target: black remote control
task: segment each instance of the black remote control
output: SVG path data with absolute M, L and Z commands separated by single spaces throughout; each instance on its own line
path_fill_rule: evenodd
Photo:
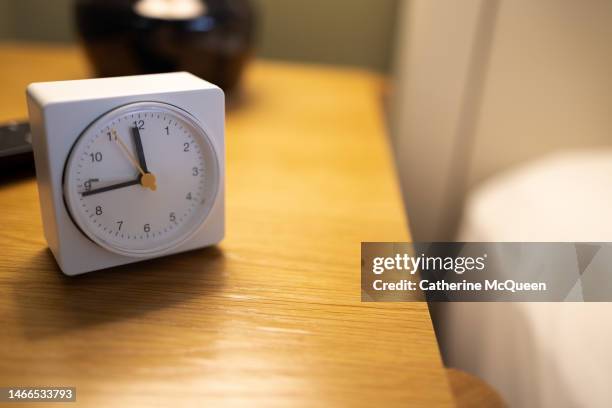
M 0 125 L 0 169 L 4 170 L 22 168 L 33 168 L 34 161 L 32 152 L 30 128 L 29 123 L 24 121 L 14 121 Z

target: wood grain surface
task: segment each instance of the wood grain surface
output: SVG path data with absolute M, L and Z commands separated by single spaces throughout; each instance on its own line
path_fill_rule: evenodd
M 491 386 L 480 379 L 464 371 L 454 368 L 447 368 L 447 374 L 449 379 L 450 387 L 454 396 L 457 408 L 507 408 L 506 404 L 499 394 Z
M 77 406 L 126 407 L 155 406 L 341 407 L 452 406 L 450 389 L 440 358 L 426 303 L 389 304 L 360 302 L 360 241 L 407 241 L 408 231 L 380 114 L 381 77 L 362 71 L 255 61 L 248 71 L 241 96 L 227 112 L 227 235 L 221 246 L 71 278 L 61 275 L 43 238 L 35 179 L 31 176 L 2 174 L 0 186 L 0 386 L 77 386 Z M 88 69 L 77 48 L 11 44 L 2 44 L 0 71 L 0 120 L 26 117 L 24 90 L 27 82 L 87 77 Z

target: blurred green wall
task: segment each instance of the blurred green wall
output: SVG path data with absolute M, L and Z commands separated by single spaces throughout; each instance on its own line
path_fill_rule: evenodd
M 10 13 L 10 5 L 9 0 L 0 0 L 0 38 L 6 37 L 10 34 L 9 19 L 8 17 Z
M 258 46 L 259 55 L 271 58 L 359 66 L 384 71 L 388 70 L 394 34 L 396 10 L 399 0 L 253 0 L 259 13 Z M 72 0 L 0 0 L 0 38 L 39 41 L 74 41 L 71 8 Z

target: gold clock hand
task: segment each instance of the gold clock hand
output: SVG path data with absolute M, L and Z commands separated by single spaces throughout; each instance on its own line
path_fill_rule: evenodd
M 152 173 L 148 173 L 143 170 L 138 161 L 129 150 L 125 143 L 124 143 L 115 130 L 111 130 L 115 141 L 117 141 L 126 156 L 132 163 L 135 167 L 141 173 L 140 182 L 141 185 L 146 188 L 150 188 L 152 191 L 156 191 L 156 177 Z
M 131 162 L 138 170 L 143 176 L 146 174 L 139 164 L 135 157 L 134 157 L 125 144 L 118 136 L 117 132 L 113 129 L 112 133 L 115 141 L 117 141 L 121 147 L 122 150 L 126 156 Z

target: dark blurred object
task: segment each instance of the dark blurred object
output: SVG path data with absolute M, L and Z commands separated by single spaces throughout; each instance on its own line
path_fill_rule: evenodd
M 75 0 L 75 12 L 77 27 L 89 58 L 98 76 L 104 77 L 176 71 L 188 71 L 219 86 L 225 91 L 231 91 L 238 83 L 242 72 L 252 53 L 254 38 L 255 15 L 250 0 Z
M 30 128 L 28 122 L 11 122 L 0 125 L 0 169 L 3 173 L 9 170 L 29 169 L 33 168 L 33 158 L 31 142 Z

